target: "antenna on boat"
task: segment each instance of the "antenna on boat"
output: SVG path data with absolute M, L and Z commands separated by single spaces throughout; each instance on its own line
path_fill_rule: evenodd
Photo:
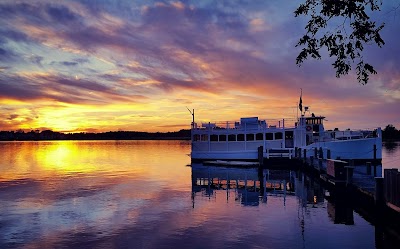
M 193 108 L 192 112 L 188 107 L 186 107 L 188 111 L 189 111 L 192 116 L 192 128 L 194 128 L 194 115 L 195 111 Z

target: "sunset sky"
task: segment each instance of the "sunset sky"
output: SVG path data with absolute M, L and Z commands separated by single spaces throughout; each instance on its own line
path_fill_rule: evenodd
M 309 106 L 313 114 L 327 116 L 326 128 L 372 128 L 392 124 L 400 129 L 400 9 L 392 9 L 398 6 L 398 1 L 385 0 L 381 12 L 374 16 L 374 20 L 387 23 L 381 35 L 386 44 L 380 49 L 375 45 L 366 46 L 364 57 L 379 71 L 366 86 L 359 84 L 354 70 L 350 75 L 337 79 L 331 65 L 334 60 L 325 57 L 321 60 L 308 60 L 299 68 L 294 61 L 301 48 L 294 47 L 304 30 L 306 17 L 295 18 L 293 12 L 302 1 L 285 0 L 213 1 L 152 1 L 136 0 L 67 1 L 1 0 L 0 5 L 0 130 L 15 130 L 48 129 L 64 132 L 94 132 L 124 130 L 147 131 L 174 131 L 185 128 L 190 128 L 191 116 L 187 109 L 195 109 L 197 121 L 233 121 L 245 116 L 272 119 L 285 118 L 292 119 L 296 117 L 301 87 L 303 91 L 303 106 Z

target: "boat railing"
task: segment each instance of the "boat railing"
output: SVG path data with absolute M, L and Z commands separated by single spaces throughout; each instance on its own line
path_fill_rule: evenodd
M 266 149 L 266 151 L 264 155 L 267 159 L 274 158 L 288 158 L 290 159 L 294 157 L 295 155 L 295 149 L 293 148 L 283 148 L 279 149 Z
M 191 129 L 200 130 L 221 130 L 225 129 L 232 130 L 236 129 L 245 130 L 261 130 L 272 129 L 295 128 L 294 123 L 287 124 L 293 120 L 288 119 L 288 121 L 285 119 L 281 120 L 259 120 L 256 122 L 248 122 L 232 121 L 212 122 L 208 122 L 194 123 Z
M 376 128 L 373 130 L 347 130 L 341 131 L 337 130 L 329 131 L 331 130 L 324 131 L 324 136 L 320 139 L 324 141 L 331 140 L 350 140 L 366 138 L 370 138 L 379 137 L 379 133 Z

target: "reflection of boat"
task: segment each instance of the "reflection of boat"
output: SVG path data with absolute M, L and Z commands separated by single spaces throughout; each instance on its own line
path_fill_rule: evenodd
M 289 158 L 293 157 L 295 148 L 301 148 L 302 154 L 306 150 L 308 156 L 313 155 L 315 149 L 321 148 L 326 157 L 329 149 L 330 158 L 334 159 L 339 158 L 346 160 L 353 159 L 366 160 L 370 160 L 374 159 L 381 160 L 382 156 L 382 142 L 381 129 L 378 128 L 372 131 L 355 131 L 347 130 L 343 131 L 335 130 L 325 130 L 323 123 L 325 117 L 312 115 L 310 116 L 301 115 L 298 119 L 294 121 L 292 126 L 287 126 L 288 120 L 273 121 L 259 120 L 258 117 L 241 118 L 239 122 L 207 123 L 202 123 L 201 126 L 194 122 L 194 113 L 193 118 L 191 133 L 192 146 L 191 157 L 193 161 L 217 160 L 242 160 L 257 161 L 259 157 L 258 149 L 262 146 L 263 149 L 262 154 L 264 158 L 270 158 L 274 157 L 283 158 Z
M 193 201 L 197 192 L 210 197 L 214 195 L 215 191 L 227 191 L 227 197 L 232 190 L 235 194 L 235 200 L 246 206 L 258 206 L 261 198 L 265 203 L 267 194 L 287 196 L 285 195 L 294 195 L 294 185 L 295 173 L 290 171 L 266 170 L 259 171 L 258 169 L 252 168 L 238 168 L 215 166 L 205 166 L 204 164 L 194 163 L 192 165 L 192 183 Z
M 334 192 L 333 195 L 327 195 L 327 190 L 322 187 L 317 179 L 300 172 L 285 170 L 274 170 L 264 169 L 260 172 L 254 168 L 238 168 L 215 166 L 206 166 L 201 163 L 192 163 L 192 195 L 193 209 L 195 206 L 196 198 L 204 198 L 216 200 L 220 198 L 224 198 L 224 191 L 226 194 L 226 202 L 234 200 L 244 206 L 252 206 L 267 205 L 267 199 L 272 198 L 279 198 L 283 199 L 283 205 L 286 206 L 286 197 L 291 198 L 295 196 L 298 200 L 298 206 L 302 211 L 302 224 L 304 230 L 304 213 L 309 208 L 319 208 L 326 209 L 333 223 L 340 223 L 349 225 L 354 224 L 353 210 L 347 199 L 346 194 Z M 291 201 L 287 203 L 295 203 Z

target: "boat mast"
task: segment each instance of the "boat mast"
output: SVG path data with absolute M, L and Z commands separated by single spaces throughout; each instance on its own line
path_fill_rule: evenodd
M 194 125 L 195 127 L 194 123 L 195 125 L 194 121 L 194 117 L 195 111 L 193 108 L 192 112 L 188 107 L 186 107 L 192 116 L 192 121 L 191 128 L 194 129 Z

